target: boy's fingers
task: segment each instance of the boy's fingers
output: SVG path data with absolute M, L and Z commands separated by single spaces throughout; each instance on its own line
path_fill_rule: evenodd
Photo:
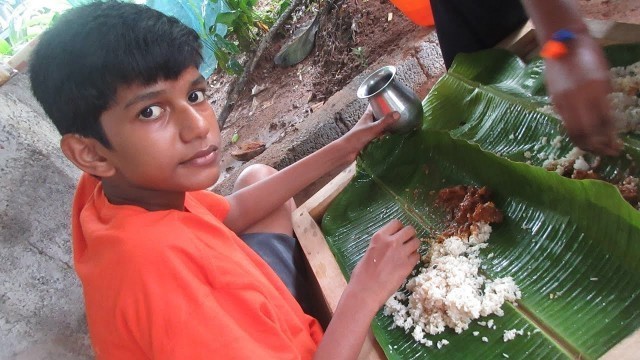
M 390 113 L 386 114 L 380 122 L 382 127 L 386 128 L 392 124 L 400 119 L 400 113 L 399 113 L 395 111 Z
M 403 227 L 402 223 L 398 220 L 397 219 L 393 219 L 382 227 L 379 231 L 381 233 L 388 234 L 386 235 L 391 235 L 397 233 L 400 229 L 404 228 Z
M 408 257 L 408 259 L 412 265 L 413 266 L 419 262 L 420 260 L 420 255 L 417 251 L 413 251 Z
M 368 104 L 366 109 L 365 110 L 365 114 L 369 114 L 367 113 L 373 114 L 373 110 L 371 106 L 371 104 Z
M 402 240 L 403 243 L 413 237 L 415 237 L 416 233 L 415 229 L 411 226 L 406 226 L 398 230 L 393 236 L 401 240 Z
M 365 111 L 361 117 L 361 121 L 363 121 L 367 123 L 371 123 L 375 120 L 374 119 L 373 111 L 370 105 L 368 105 Z
M 416 253 L 420 246 L 420 241 L 421 240 L 416 237 L 412 237 L 409 241 L 405 242 L 405 248 L 409 257 L 412 253 Z

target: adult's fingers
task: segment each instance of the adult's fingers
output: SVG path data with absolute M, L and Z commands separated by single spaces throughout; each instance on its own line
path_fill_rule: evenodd
M 605 104 L 601 103 L 599 98 L 588 97 L 580 98 L 569 96 L 563 96 L 556 101 L 556 106 L 562 118 L 568 135 L 574 144 L 584 150 L 603 155 L 616 155 L 619 150 L 613 128 L 612 119 Z
M 560 94 L 554 94 L 553 101 L 563 122 L 567 134 L 574 144 L 583 149 L 588 145 L 586 139 L 589 137 L 590 129 L 587 128 L 594 126 L 591 118 L 587 112 L 586 116 L 582 113 L 583 111 L 580 106 L 576 104 L 576 98 L 571 96 L 571 93 L 564 92 Z
M 618 155 L 622 149 L 622 143 L 618 136 L 614 117 L 610 100 L 606 97 L 598 97 L 594 102 L 598 107 L 601 114 L 600 119 L 601 121 L 600 126 L 604 135 L 603 154 L 614 156 Z
M 607 96 L 611 91 L 611 86 L 608 80 L 604 81 L 596 81 L 586 92 L 587 96 L 583 99 L 582 108 L 589 112 L 595 119 L 595 129 L 593 129 L 593 136 L 587 139 L 588 144 L 588 148 L 600 154 L 613 156 L 618 154 L 621 149 L 617 140 L 615 125 L 610 101 Z

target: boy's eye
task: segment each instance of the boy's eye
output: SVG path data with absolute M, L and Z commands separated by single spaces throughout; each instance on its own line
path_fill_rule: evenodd
M 204 93 L 202 90 L 198 90 L 190 93 L 188 97 L 189 102 L 193 103 L 193 104 L 202 102 L 205 98 Z
M 150 106 L 145 108 L 140 112 L 139 117 L 140 119 L 147 120 L 153 120 L 157 118 L 162 114 L 163 110 L 160 106 Z

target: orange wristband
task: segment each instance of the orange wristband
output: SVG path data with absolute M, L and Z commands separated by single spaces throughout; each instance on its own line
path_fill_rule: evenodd
M 562 29 L 557 31 L 552 35 L 551 39 L 546 42 L 542 47 L 540 52 L 540 56 L 546 59 L 557 59 L 563 57 L 567 55 L 569 50 L 567 43 L 568 43 L 575 38 L 575 34 L 569 30 Z

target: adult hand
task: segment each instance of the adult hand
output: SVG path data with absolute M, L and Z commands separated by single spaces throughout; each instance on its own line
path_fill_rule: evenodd
M 420 242 L 413 227 L 403 225 L 399 220 L 392 220 L 373 235 L 369 246 L 363 257 L 354 269 L 349 286 L 358 287 L 358 291 L 366 294 L 365 298 L 369 300 L 376 310 L 399 288 L 419 260 L 418 250 Z
M 621 149 L 621 143 L 616 134 L 610 103 L 607 96 L 612 91 L 608 64 L 601 49 L 594 39 L 587 34 L 580 34 L 569 43 L 570 50 L 567 55 L 558 59 L 548 59 L 545 63 L 545 79 L 548 91 L 557 110 L 563 121 L 568 135 L 575 144 L 582 149 L 603 155 L 617 155 Z

